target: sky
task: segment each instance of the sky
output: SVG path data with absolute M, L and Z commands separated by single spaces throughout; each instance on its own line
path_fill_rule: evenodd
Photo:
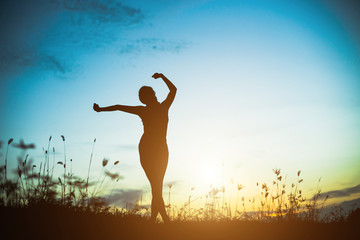
M 104 158 L 109 159 L 107 170 L 119 173 L 123 178 L 115 185 L 106 179 L 103 195 L 109 194 L 106 190 L 116 186 L 112 199 L 114 204 L 120 205 L 143 196 L 144 202 L 150 202 L 150 188 L 139 161 L 137 145 L 143 131 L 140 117 L 120 112 L 95 113 L 92 109 L 93 102 L 103 106 L 118 104 L 139 105 L 138 90 L 143 85 L 153 86 L 159 100 L 164 100 L 169 90 L 162 81 L 150 78 L 156 72 L 164 73 L 178 88 L 177 96 L 169 112 L 168 141 L 170 157 L 164 185 L 164 194 L 171 183 L 173 200 L 180 204 L 190 195 L 200 200 L 212 188 L 227 186 L 229 196 L 239 183 L 245 186 L 241 194 L 250 198 L 258 194 L 256 183 L 271 182 L 275 176 L 272 169 L 280 168 L 288 183 L 295 181 L 300 169 L 304 192 L 310 197 L 315 193 L 319 178 L 322 191 L 330 194 L 330 202 L 338 203 L 360 197 L 360 27 L 360 4 L 354 0 L 296 0 L 292 1 L 258 0 L 187 0 L 179 1 L 57 0 L 47 1 L 1 0 L 0 13 L 0 137 L 2 143 L 0 165 L 4 164 L 7 141 L 12 137 L 17 144 L 22 138 L 26 144 L 34 143 L 37 148 L 26 151 L 37 166 L 42 162 L 51 135 L 50 149 L 55 148 L 55 162 L 64 160 L 64 151 L 67 159 L 72 159 L 72 167 L 75 174 L 86 178 L 91 153 L 94 145 L 91 180 L 101 179 L 105 169 L 101 164 Z M 21 151 L 12 146 L 9 150 L 9 169 L 15 169 Z M 56 166 L 55 171 L 60 176 L 61 168 Z M 61 136 L 65 136 L 65 151 Z M 111 166 L 117 160 L 119 164 Z

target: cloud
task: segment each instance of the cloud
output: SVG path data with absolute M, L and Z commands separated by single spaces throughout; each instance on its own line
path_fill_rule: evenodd
M 356 198 L 358 199 L 348 200 L 350 201 L 345 201 L 341 203 L 340 202 L 340 206 L 344 209 L 353 210 L 355 208 L 360 207 L 360 198 Z
M 115 145 L 116 150 L 117 149 L 130 150 L 136 150 L 138 149 L 138 145 L 136 144 L 117 144 L 119 145 Z
M 355 209 L 360 207 L 360 198 L 356 198 L 348 201 L 344 201 L 338 204 L 334 205 L 329 205 L 323 208 L 322 212 L 321 210 L 321 215 L 325 217 L 327 216 L 331 216 L 334 211 L 336 211 L 336 206 L 340 207 L 340 209 L 338 210 L 343 211 L 341 212 L 347 214 L 349 213 Z M 340 210 L 341 209 L 343 210 Z
M 182 41 L 177 41 L 169 40 L 154 38 L 142 38 L 137 40 L 136 40 L 126 44 L 120 47 L 119 53 L 141 53 L 145 51 L 166 51 L 177 52 L 186 47 L 189 43 Z
M 80 56 L 90 53 L 115 42 L 119 40 L 125 27 L 140 23 L 144 19 L 144 15 L 140 9 L 124 5 L 120 1 L 114 0 L 54 0 L 50 1 L 38 0 L 34 2 L 25 0 L 16 0 L 12 1 L 2 1 L 0 4 L 0 34 L 2 37 L 0 40 L 0 74 L 5 74 L 11 72 L 18 72 L 19 68 L 38 67 L 43 70 L 62 75 L 72 71 Z
M 73 14 L 82 13 L 78 16 L 72 14 L 72 23 L 76 25 L 86 25 L 88 20 L 92 23 L 98 24 L 107 23 L 117 23 L 125 25 L 136 23 L 142 20 L 143 15 L 140 9 L 127 6 L 116 0 L 54 0 L 52 2 L 54 8 L 61 11 L 64 10 L 71 12 Z M 83 15 L 83 13 L 90 13 L 87 15 Z
M 54 0 L 54 9 L 61 13 L 59 24 L 53 24 L 56 26 L 48 36 L 48 41 L 54 41 L 64 47 L 76 47 L 85 50 L 93 50 L 102 46 L 113 43 L 123 36 L 121 36 L 123 28 L 139 23 L 143 20 L 144 16 L 140 9 L 123 5 L 121 2 L 114 0 L 106 0 L 102 1 L 98 0 Z
M 61 59 L 54 55 L 53 56 L 49 55 L 44 55 L 39 58 L 39 61 L 41 65 L 44 69 L 50 70 L 56 73 L 58 73 L 65 74 L 65 73 L 70 71 L 70 69 L 66 62 L 62 59 Z
M 342 197 L 349 196 L 353 194 L 360 193 L 360 184 L 358 185 L 353 187 L 337 190 L 330 191 L 322 193 L 322 197 L 329 196 L 329 198 L 337 198 Z
M 142 190 L 137 189 L 133 190 L 131 189 L 129 190 L 114 190 L 114 191 L 110 197 L 109 200 L 109 204 L 112 204 L 121 207 L 126 207 L 127 202 L 128 203 L 132 204 L 139 200 L 143 192 Z M 106 199 L 110 196 L 104 196 Z
M 177 52 L 187 46 L 187 42 L 175 40 L 169 40 L 158 38 L 131 38 L 126 30 L 143 24 L 146 18 L 141 9 L 125 5 L 119 0 L 38 0 L 34 1 L 20 0 L 5 0 L 0 3 L 0 48 L 0 75 L 10 74 L 33 69 L 54 74 L 59 78 L 75 72 L 81 67 L 81 60 L 83 56 L 100 52 L 104 49 L 111 48 L 120 54 L 138 54 L 146 52 Z

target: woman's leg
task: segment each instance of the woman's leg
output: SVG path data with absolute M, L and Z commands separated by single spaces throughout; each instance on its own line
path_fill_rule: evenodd
M 152 195 L 151 212 L 151 218 L 154 223 L 156 219 L 161 207 L 161 201 L 159 201 L 159 199 L 161 196 L 159 190 L 158 184 L 155 183 L 153 179 L 151 181 L 149 178 L 151 185 Z
M 156 169 L 153 169 L 152 174 L 147 174 L 148 178 L 150 182 L 152 191 L 152 195 L 151 218 L 155 221 L 156 217 L 159 212 L 164 222 L 169 222 L 169 218 L 166 212 L 165 204 L 163 198 L 162 194 L 163 186 L 163 181 L 165 173 L 167 166 L 167 157 L 168 155 L 166 151 L 164 155 L 161 160 L 163 160 L 161 162 L 157 162 Z
M 166 221 L 166 216 L 164 220 L 164 213 L 163 209 L 165 209 L 165 206 L 162 197 L 162 181 L 163 176 L 161 177 L 159 170 L 158 172 L 159 169 L 154 168 L 153 165 L 144 164 L 146 159 L 142 158 L 141 160 L 142 166 L 149 181 L 151 186 L 152 195 L 151 210 L 151 221 L 155 221 L 158 214 L 159 212 L 162 216 L 164 221 Z
M 152 193 L 151 216 L 151 220 L 155 221 L 158 213 L 160 213 L 164 222 L 168 222 L 169 218 L 166 213 L 165 205 L 162 196 L 163 180 L 167 166 L 168 158 L 168 150 L 166 145 L 160 148 L 154 147 L 150 144 L 139 144 L 139 148 L 140 158 L 141 164 L 151 185 Z
M 164 222 L 169 222 L 170 220 L 167 214 L 163 198 L 162 194 L 163 186 L 163 181 L 164 177 L 167 167 L 169 154 L 167 145 L 165 144 L 163 147 L 161 162 L 160 167 L 159 165 L 160 171 L 159 175 L 160 179 L 159 184 L 160 191 L 159 210 L 160 215 L 161 215 Z
M 151 219 L 155 221 L 158 213 L 160 213 L 161 216 L 164 222 L 169 222 L 169 218 L 166 212 L 166 210 L 162 194 L 162 186 L 163 188 L 162 178 L 161 181 L 159 180 L 156 181 L 151 184 L 152 190 L 152 198 L 151 215 Z

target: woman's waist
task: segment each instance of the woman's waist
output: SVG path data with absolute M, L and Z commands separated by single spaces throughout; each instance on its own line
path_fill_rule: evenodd
M 147 134 L 145 133 L 141 136 L 140 143 L 143 142 L 149 142 L 154 144 L 158 143 L 156 144 L 166 144 L 166 135 L 156 134 Z
M 148 141 L 161 142 L 165 142 L 166 144 L 166 134 L 152 134 L 144 133 L 142 136 L 140 141 Z

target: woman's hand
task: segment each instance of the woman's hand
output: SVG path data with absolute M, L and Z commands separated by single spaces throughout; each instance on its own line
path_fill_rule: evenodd
M 161 73 L 154 73 L 152 77 L 155 79 L 162 78 L 164 75 Z
M 94 103 L 93 107 L 94 111 L 99 112 L 100 112 L 100 108 L 98 104 Z

